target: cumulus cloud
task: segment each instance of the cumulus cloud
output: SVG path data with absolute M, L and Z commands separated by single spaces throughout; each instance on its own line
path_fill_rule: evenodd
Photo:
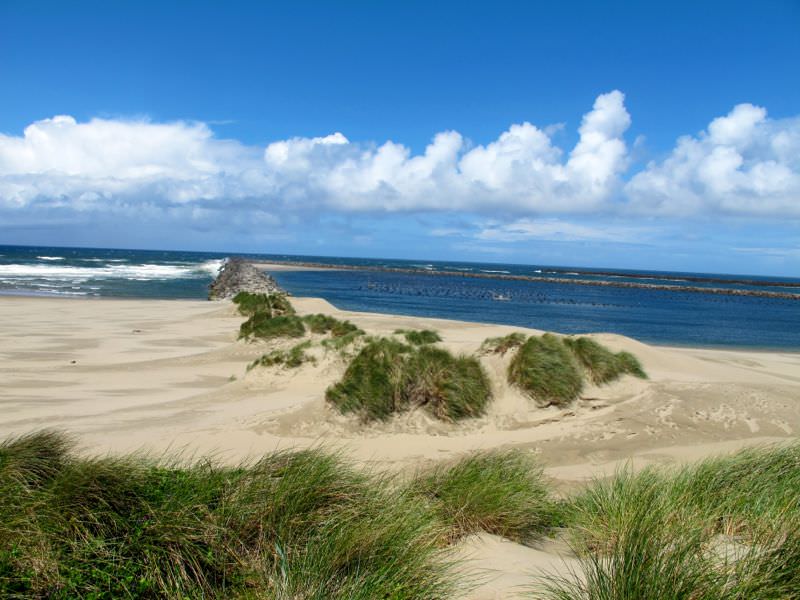
M 192 122 L 155 123 L 145 120 L 95 119 L 82 123 L 66 115 L 34 122 L 19 136 L 0 134 L 0 211 L 33 214 L 87 214 L 97 210 L 120 215 L 159 214 L 212 223 L 220 209 L 232 208 L 261 222 L 275 222 L 276 216 L 325 211 L 339 212 L 454 211 L 507 216 L 512 235 L 544 235 L 558 228 L 558 235 L 591 239 L 588 230 L 567 229 L 563 222 L 542 220 L 542 216 L 619 214 L 633 209 L 646 214 L 685 214 L 703 212 L 800 216 L 800 119 L 770 120 L 765 109 L 743 103 L 696 135 L 680 138 L 668 156 L 635 172 L 624 137 L 631 123 L 622 92 L 616 90 L 597 97 L 591 110 L 583 116 L 574 148 L 562 149 L 553 140 L 560 127 L 539 127 L 527 122 L 512 125 L 490 143 L 475 145 L 455 130 L 437 133 L 422 153 L 415 154 L 405 145 L 391 141 L 378 144 L 351 141 L 340 131 L 319 137 L 278 140 L 262 148 L 217 138 L 208 124 Z
M 327 136 L 276 141 L 265 148 L 248 147 L 236 141 L 217 139 L 207 124 L 183 122 L 160 124 L 143 121 L 96 119 L 83 123 L 65 115 L 32 123 L 21 136 L 0 135 L 0 202 L 7 207 L 25 207 L 31 204 L 70 205 L 77 210 L 104 209 L 121 203 L 162 202 L 170 205 L 247 199 L 251 203 L 283 210 L 305 210 L 316 207 L 347 211 L 489 210 L 496 208 L 523 211 L 567 212 L 591 210 L 609 198 L 627 161 L 623 134 L 630 122 L 622 92 L 615 91 L 598 97 L 592 110 L 584 116 L 578 143 L 567 156 L 551 140 L 552 129 L 540 129 L 529 123 L 515 124 L 489 144 L 472 146 L 456 131 L 439 132 L 421 154 L 413 155 L 409 147 L 390 141 L 379 145 L 354 143 L 338 132 Z
M 681 137 L 668 157 L 662 161 L 648 164 L 644 170 L 634 175 L 624 189 L 629 199 L 637 209 L 649 213 L 676 215 L 709 212 L 716 214 L 766 215 L 788 217 L 800 217 L 800 118 L 769 120 L 766 109 L 749 104 L 739 104 L 727 115 L 713 120 L 705 131 L 696 136 Z

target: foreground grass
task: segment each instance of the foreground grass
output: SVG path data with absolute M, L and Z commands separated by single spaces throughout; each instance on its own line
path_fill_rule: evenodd
M 577 577 L 546 581 L 544 598 L 626 599 L 630 598 L 703 599 L 800 599 L 800 443 L 789 447 L 749 450 L 674 470 L 648 469 L 635 475 L 626 469 L 607 482 L 596 482 L 570 502 L 568 519 L 576 534 L 576 546 L 585 557 Z
M 155 462 L 141 456 L 87 459 L 72 455 L 68 441 L 58 434 L 40 433 L 5 442 L 0 448 L 0 593 L 3 598 L 279 598 L 448 598 L 455 587 L 441 543 L 446 536 L 445 526 L 425 499 L 408 493 L 383 477 L 366 475 L 351 468 L 337 456 L 316 450 L 275 453 L 249 465 L 229 469 L 206 461 L 195 464 Z
M 448 545 L 466 535 L 486 531 L 525 543 L 547 533 L 551 525 L 569 526 L 582 563 L 574 576 L 538 578 L 532 596 L 554 600 L 712 600 L 791 600 L 800 598 L 800 444 L 778 448 L 751 450 L 677 469 L 623 470 L 609 480 L 594 482 L 569 499 L 555 503 L 531 453 L 507 450 L 470 454 L 455 462 L 431 466 L 404 483 L 388 476 L 356 470 L 340 457 L 317 449 L 269 454 L 257 462 L 230 468 L 211 462 L 156 461 L 141 455 L 87 459 L 73 453 L 69 438 L 53 432 L 41 432 L 0 443 L 0 598 L 125 598 L 354 599 L 432 599 L 460 597 L 465 576 L 449 558 Z
M 373 338 L 368 341 L 350 363 L 341 380 L 326 390 L 326 399 L 343 413 L 357 413 L 364 421 L 385 420 L 395 414 L 420 406 L 436 417 L 443 420 L 454 421 L 483 414 L 491 397 L 489 378 L 475 357 L 454 356 L 446 350 L 428 345 L 411 346 L 390 338 Z
M 539 535 L 555 523 L 558 512 L 542 477 L 541 469 L 529 453 L 515 450 L 473 453 L 452 464 L 438 465 L 418 474 L 410 486 L 413 491 L 430 499 L 442 520 L 450 526 L 451 535 L 456 538 L 483 531 L 524 543 Z

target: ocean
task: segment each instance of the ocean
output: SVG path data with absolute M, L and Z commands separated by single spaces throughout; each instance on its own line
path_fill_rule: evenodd
M 800 294 L 800 279 L 716 274 L 597 269 L 562 266 L 345 258 L 264 254 L 247 256 L 266 261 L 291 261 L 342 266 L 344 270 L 280 271 L 271 274 L 292 295 L 322 297 L 341 309 L 434 317 L 523 326 L 566 333 L 611 332 L 629 336 L 650 343 L 689 346 L 800 350 L 800 300 L 778 297 L 782 294 Z M 181 299 L 205 299 L 210 282 L 227 254 L 221 253 L 42 247 L 0 246 L 0 294 L 61 296 Z M 772 294 L 768 297 L 737 294 L 741 291 Z M 712 288 L 716 293 L 682 290 L 688 286 L 695 289 Z M 615 285 L 585 285 L 593 281 Z M 615 287 L 621 283 L 638 287 Z M 508 279 L 518 276 L 529 278 L 525 280 Z

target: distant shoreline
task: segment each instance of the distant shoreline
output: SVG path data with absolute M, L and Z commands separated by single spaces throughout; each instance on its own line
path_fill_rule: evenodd
M 321 263 L 294 261 L 252 261 L 253 266 L 266 270 L 337 270 L 381 272 L 436 276 L 451 276 L 468 278 L 493 279 L 512 281 L 525 281 L 537 283 L 550 283 L 605 287 L 627 288 L 737 296 L 745 296 L 784 299 L 800 301 L 800 293 L 708 287 L 583 279 L 574 279 L 561 277 L 518 275 L 499 273 L 478 273 L 448 270 L 431 270 L 396 267 L 387 267 L 360 265 L 333 265 Z M 800 283 L 788 282 L 758 282 L 750 280 L 720 279 L 687 276 L 678 279 L 682 281 L 735 284 L 777 287 L 800 287 Z M 569 271 L 576 274 L 653 279 L 652 275 L 636 274 L 632 275 L 606 272 L 580 271 Z M 550 270 L 556 274 L 561 271 Z

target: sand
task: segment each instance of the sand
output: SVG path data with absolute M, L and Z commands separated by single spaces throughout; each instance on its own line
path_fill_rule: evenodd
M 290 371 L 275 368 L 246 370 L 247 364 L 272 347 L 235 340 L 241 318 L 231 304 L 200 301 L 86 300 L 46 298 L 0 297 L 0 436 L 5 437 L 47 427 L 60 428 L 75 434 L 86 452 L 119 452 L 142 449 L 156 454 L 179 451 L 189 455 L 213 455 L 225 461 L 238 461 L 280 448 L 323 444 L 340 448 L 359 461 L 395 470 L 415 469 L 431 461 L 452 458 L 470 450 L 513 445 L 537 453 L 558 490 L 569 491 L 592 477 L 607 475 L 628 462 L 635 467 L 684 462 L 753 445 L 784 441 L 796 437 L 800 426 L 800 353 L 741 351 L 655 347 L 610 333 L 592 336 L 613 349 L 634 352 L 651 378 L 645 381 L 629 377 L 608 386 L 587 388 L 581 400 L 568 408 L 538 408 L 505 383 L 504 372 L 508 357 L 490 356 L 482 359 L 492 378 L 496 398 L 487 416 L 462 425 L 447 425 L 415 412 L 385 424 L 365 426 L 334 413 L 324 402 L 324 389 L 341 375 L 346 363 L 338 356 L 317 350 L 318 363 Z M 510 598 L 538 572 L 564 572 L 574 561 L 565 545 L 553 541 L 533 549 L 486 534 L 469 539 L 457 550 L 489 577 L 469 598 Z M 398 328 L 428 328 L 438 330 L 448 348 L 457 352 L 473 353 L 486 337 L 502 335 L 522 328 L 442 320 L 339 311 L 321 299 L 295 298 L 293 302 L 300 313 L 322 312 L 351 320 L 370 333 L 389 333 Z

